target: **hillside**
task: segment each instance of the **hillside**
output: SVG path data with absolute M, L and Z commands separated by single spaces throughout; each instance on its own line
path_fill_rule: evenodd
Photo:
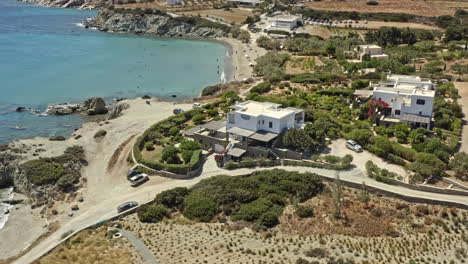
M 422 16 L 428 16 L 453 15 L 457 9 L 468 9 L 468 1 L 458 0 L 414 0 L 410 1 L 402 0 L 387 0 L 371 1 L 374 2 L 378 2 L 378 5 L 367 5 L 368 0 L 323 0 L 321 1 L 307 2 L 307 6 L 314 9 L 338 11 L 353 11 L 371 13 L 383 12 L 388 13 L 404 13 Z

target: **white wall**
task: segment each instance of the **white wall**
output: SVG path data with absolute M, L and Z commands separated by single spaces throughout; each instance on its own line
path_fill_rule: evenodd
M 410 95 L 411 99 L 411 105 L 403 105 L 399 103 L 393 103 L 392 100 L 396 99 L 396 94 L 386 92 L 374 91 L 374 95 L 373 95 L 375 99 L 380 99 L 391 105 L 392 109 L 392 115 L 396 109 L 401 110 L 401 115 L 405 114 L 412 114 L 426 116 L 432 116 L 433 106 L 434 102 L 434 98 L 430 96 L 416 95 Z M 417 105 L 417 99 L 421 99 L 425 100 L 425 105 Z
M 248 116 L 237 112 L 230 113 L 233 117 L 235 122 L 234 124 L 227 122 L 228 129 L 233 127 L 237 127 L 253 131 L 259 131 L 261 130 L 279 134 L 285 130 L 294 127 L 295 123 L 295 113 L 293 112 L 281 118 L 274 118 L 274 117 L 259 115 L 261 116 L 250 116 L 249 121 L 242 117 L 242 115 Z M 272 128 L 269 127 L 269 122 L 272 122 Z

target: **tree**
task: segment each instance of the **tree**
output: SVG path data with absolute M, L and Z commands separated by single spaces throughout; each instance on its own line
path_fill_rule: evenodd
M 464 152 L 459 152 L 454 155 L 454 156 L 450 162 L 450 168 L 455 172 L 457 177 L 461 178 L 463 180 L 468 180 L 468 154 Z
M 335 44 L 334 44 L 330 42 L 326 45 L 325 50 L 328 56 L 331 57 L 329 56 L 334 56 L 336 52 L 336 48 Z
M 180 161 L 178 155 L 179 150 L 174 146 L 173 145 L 169 145 L 164 148 L 161 155 L 161 159 L 164 163 L 164 161 L 170 164 L 176 164 L 180 163 Z
M 193 192 L 187 196 L 185 200 L 184 205 L 183 215 L 188 218 L 194 220 L 203 222 L 207 222 L 211 220 L 215 216 L 217 208 L 216 202 L 210 198 L 206 195 L 200 192 Z
M 287 130 L 283 137 L 283 142 L 286 146 L 291 147 L 298 150 L 305 151 L 313 150 L 318 144 L 318 142 L 317 142 L 310 137 L 303 129 L 298 129 L 294 128 L 294 129 Z
M 439 159 L 436 155 L 429 153 L 425 153 L 423 152 L 416 155 L 416 160 L 408 165 L 408 168 L 416 173 L 417 178 L 427 179 L 431 179 L 434 177 L 439 177 L 443 175 L 445 168 L 445 163 Z
M 349 138 L 355 141 L 361 145 L 364 146 L 369 142 L 369 140 L 373 135 L 371 131 L 367 129 L 353 129 L 348 135 Z

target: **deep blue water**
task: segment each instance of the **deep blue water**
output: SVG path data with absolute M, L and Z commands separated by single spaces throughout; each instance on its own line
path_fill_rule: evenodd
M 49 8 L 8 0 L 0 0 L 0 143 L 18 139 L 39 136 L 68 135 L 83 122 L 79 115 L 59 117 L 40 117 L 27 112 L 18 113 L 14 111 L 18 105 L 43 110 L 48 103 L 67 102 L 77 102 L 96 96 L 108 98 L 119 97 L 135 97 L 147 94 L 165 99 L 170 99 L 170 95 L 175 94 L 178 100 L 191 98 L 198 95 L 202 88 L 220 82 L 223 69 L 226 49 L 222 44 L 211 42 L 152 38 L 104 33 L 82 28 L 77 25 L 86 18 L 94 16 L 96 11 Z M 12 129 L 17 126 L 26 128 L 23 130 Z

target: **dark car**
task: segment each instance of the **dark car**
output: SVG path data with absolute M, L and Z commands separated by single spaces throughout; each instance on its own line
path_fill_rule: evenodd
M 136 175 L 137 175 L 141 173 L 138 169 L 132 169 L 128 171 L 127 175 L 127 179 L 129 179 Z
M 127 202 L 118 206 L 117 209 L 118 213 L 120 213 L 130 209 L 134 207 L 138 206 L 138 202 L 134 201 L 129 201 L 131 202 Z
M 179 108 L 177 108 L 173 110 L 173 114 L 178 114 L 184 112 L 184 110 Z

